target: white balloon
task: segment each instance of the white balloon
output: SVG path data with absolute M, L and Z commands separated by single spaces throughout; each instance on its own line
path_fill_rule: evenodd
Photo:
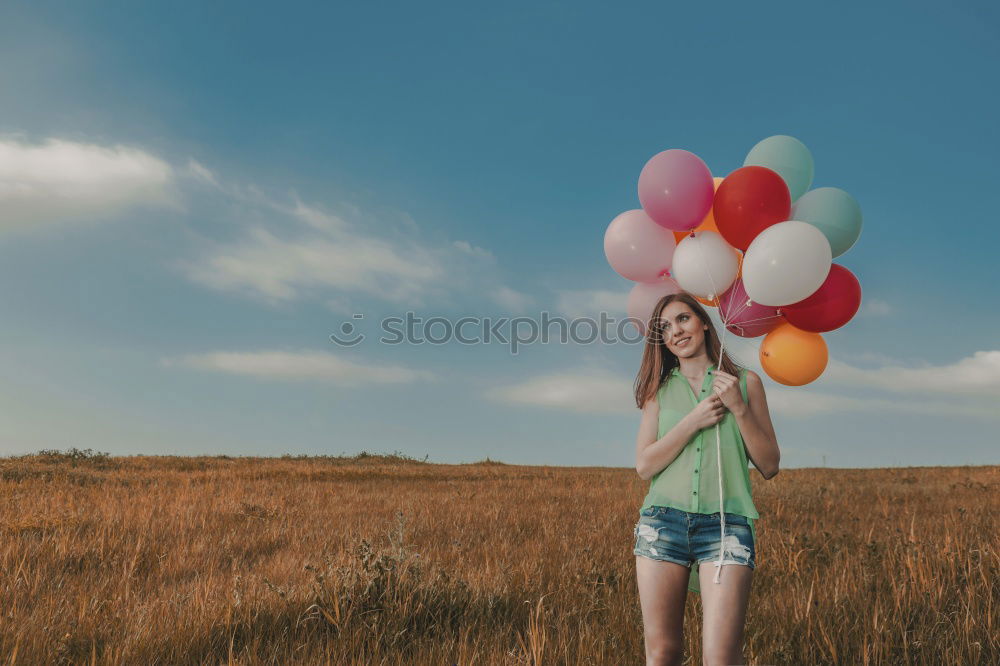
M 744 256 L 742 280 L 748 296 L 751 300 L 762 305 L 779 306 L 795 303 L 809 297 L 824 283 L 830 271 L 832 259 L 831 246 L 825 235 L 816 227 L 806 222 L 791 220 L 769 226 L 758 234 L 750 244 Z
M 716 232 L 706 230 L 687 236 L 678 244 L 673 256 L 672 276 L 685 291 L 702 298 L 712 299 L 726 291 L 736 279 L 739 271 L 739 258 L 736 250 L 732 247 Z
M 655 306 L 659 299 L 666 295 L 680 292 L 681 288 L 673 279 L 664 278 L 657 283 L 639 283 L 635 284 L 629 294 L 627 302 L 627 312 L 629 317 L 637 319 L 641 324 L 637 325 L 640 334 L 646 335 L 646 325 L 652 315 Z
M 672 231 L 656 223 L 642 210 L 637 209 L 624 212 L 614 218 L 607 228 L 604 239 L 604 247 L 607 260 L 614 270 L 625 278 L 639 282 L 654 282 L 669 271 L 676 244 Z

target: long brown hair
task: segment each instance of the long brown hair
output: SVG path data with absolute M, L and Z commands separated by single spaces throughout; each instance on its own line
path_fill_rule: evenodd
M 721 350 L 721 343 L 713 323 L 704 307 L 694 296 L 684 291 L 663 296 L 655 306 L 646 327 L 646 342 L 641 363 L 634 385 L 635 400 L 638 408 L 642 409 L 646 402 L 655 396 L 657 391 L 669 377 L 672 370 L 680 365 L 677 356 L 668 349 L 660 318 L 663 308 L 675 301 L 680 301 L 688 305 L 695 314 L 708 328 L 705 332 L 706 353 L 711 361 L 722 371 L 738 377 L 741 367 L 733 361 L 727 353 Z M 720 351 L 723 357 L 720 362 Z

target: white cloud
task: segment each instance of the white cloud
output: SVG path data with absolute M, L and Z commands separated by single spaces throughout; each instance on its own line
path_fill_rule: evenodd
M 501 286 L 492 290 L 490 294 L 493 300 L 508 310 L 518 312 L 522 311 L 529 307 L 535 300 L 529 295 L 515 290 L 505 286 Z
M 553 408 L 585 413 L 639 414 L 632 398 L 632 386 L 631 379 L 604 371 L 588 371 L 546 374 L 512 385 L 497 387 L 486 392 L 486 397 L 498 402 L 548 408 Z
M 844 354 L 855 361 L 877 363 L 876 367 L 860 368 L 831 357 L 824 372 L 816 382 L 802 387 L 786 387 L 771 380 L 760 366 L 758 352 L 760 338 L 746 339 L 727 333 L 726 347 L 737 361 L 758 373 L 766 384 L 769 404 L 773 405 L 775 413 L 804 416 L 821 413 L 871 412 L 887 411 L 901 413 L 953 415 L 988 417 L 995 413 L 994 403 L 1000 395 L 1000 351 L 981 351 L 952 363 L 939 365 L 924 364 L 920 366 L 879 353 L 871 352 L 850 352 Z M 830 392 L 826 389 L 851 391 L 848 395 Z
M 883 398 L 855 397 L 822 392 L 803 387 L 799 388 L 767 388 L 767 400 L 772 416 L 777 415 L 799 418 L 803 418 L 821 414 L 834 414 L 852 412 L 883 413 L 891 412 L 909 414 L 1000 419 L 1000 414 L 993 405 L 970 403 L 959 403 L 928 400 L 918 400 L 903 398 Z
M 346 317 L 350 317 L 354 314 L 358 312 L 358 309 L 351 300 L 343 296 L 336 296 L 326 300 L 325 305 L 330 311 Z
M 135 205 L 175 205 L 174 172 L 170 165 L 157 157 L 137 148 L 119 145 L 105 146 L 51 138 L 40 144 L 28 144 L 12 138 L 0 139 L 0 226 L 10 228 L 111 215 Z
M 871 369 L 857 368 L 832 359 L 822 377 L 829 383 L 872 388 L 897 393 L 924 393 L 952 396 L 956 394 L 997 398 L 1000 394 L 1000 351 L 976 351 L 972 356 L 944 365 L 926 365 L 922 367 L 910 367 L 894 365 Z
M 342 313 L 352 308 L 350 297 L 365 296 L 415 308 L 445 300 L 462 290 L 481 294 L 486 281 L 495 279 L 495 259 L 489 251 L 464 241 L 429 243 L 418 239 L 416 223 L 404 213 L 389 214 L 401 217 L 406 234 L 388 230 L 384 220 L 374 220 L 349 203 L 337 204 L 338 214 L 313 204 L 306 204 L 292 191 L 289 204 L 273 198 L 256 187 L 225 183 L 204 166 L 192 160 L 186 169 L 191 176 L 216 188 L 221 194 L 238 202 L 243 218 L 255 221 L 242 238 L 206 247 L 202 255 L 176 262 L 176 267 L 189 279 L 214 289 L 256 297 L 271 305 L 311 297 L 323 301 L 330 310 Z M 494 296 L 512 304 L 517 292 L 498 292 Z
M 570 318 L 597 318 L 600 312 L 625 316 L 628 293 L 605 289 L 597 289 L 595 290 L 556 290 L 556 310 Z
M 310 226 L 320 231 L 331 232 L 336 232 L 346 230 L 348 226 L 346 222 L 341 218 L 337 216 L 323 211 L 316 207 L 307 205 L 303 203 L 296 197 L 294 206 L 290 211 L 292 215 L 305 222 Z
M 910 367 L 883 354 L 867 352 L 854 353 L 851 358 L 882 363 L 880 367 L 868 369 L 856 367 L 835 359 L 830 359 L 827 368 L 815 384 L 798 387 L 786 387 L 770 380 L 755 360 L 756 370 L 767 386 L 767 395 L 772 414 L 797 418 L 819 414 L 864 413 L 931 414 L 943 416 L 1000 419 L 1000 411 L 995 408 L 996 397 L 1000 397 L 1000 351 L 980 351 L 954 363 L 936 366 Z M 851 394 L 828 392 L 827 388 L 851 390 Z
M 195 160 L 192 159 L 188 162 L 186 175 L 194 178 L 217 189 L 223 189 L 214 173 L 206 167 Z
M 175 359 L 164 359 L 160 362 L 167 367 L 179 365 L 194 368 L 273 380 L 317 380 L 345 386 L 355 386 L 367 384 L 402 384 L 434 379 L 433 373 L 397 366 L 353 362 L 326 352 L 306 351 L 299 352 L 271 351 L 239 352 L 220 351 L 208 353 L 188 355 Z
M 394 245 L 378 238 L 350 233 L 338 234 L 334 239 L 313 235 L 298 235 L 289 239 L 281 238 L 258 226 L 243 240 L 217 249 L 200 260 L 184 262 L 180 266 L 190 279 L 220 290 L 250 293 L 272 303 L 299 298 L 308 289 L 336 289 L 372 295 L 393 302 L 417 305 L 421 303 L 421 295 L 429 284 L 442 281 L 446 274 L 445 263 L 434 251 L 414 244 L 408 247 Z
M 861 309 L 861 314 L 867 316 L 885 316 L 892 313 L 893 309 L 889 303 L 883 300 L 873 298 L 864 300 Z
M 453 246 L 460 251 L 471 256 L 486 259 L 492 261 L 496 260 L 494 256 L 490 251 L 480 247 L 472 245 L 468 242 L 463 240 L 453 241 Z
M 871 351 L 854 351 L 848 349 L 839 351 L 839 354 L 842 358 L 863 363 L 871 363 L 884 365 L 900 365 L 910 362 L 901 360 L 896 357 L 888 355 L 883 353 Z
M 1000 420 L 1000 410 L 996 409 L 996 399 L 1000 394 L 1000 351 L 980 352 L 952 364 L 919 368 L 885 367 L 873 370 L 859 369 L 833 359 L 817 384 L 789 388 L 772 381 L 756 363 L 747 365 L 762 377 L 772 418 L 805 418 L 822 414 L 881 413 L 932 415 Z M 585 412 L 631 413 L 634 409 L 631 379 L 601 371 L 542 374 L 517 384 L 494 389 L 487 394 L 494 400 L 514 404 L 525 404 Z M 737 347 L 732 350 L 739 361 L 758 358 L 750 351 L 752 342 L 732 336 Z M 828 384 L 845 386 L 854 389 L 854 394 L 839 394 L 823 390 Z M 872 390 L 880 391 L 879 395 L 871 395 Z

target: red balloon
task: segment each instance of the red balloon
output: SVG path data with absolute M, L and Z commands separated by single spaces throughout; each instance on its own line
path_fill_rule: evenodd
M 841 327 L 851 320 L 860 307 L 862 292 L 858 279 L 847 268 L 833 263 L 827 278 L 818 290 L 802 301 L 781 307 L 782 312 L 789 323 L 802 330 L 813 332 L 827 332 Z
M 745 251 L 757 235 L 769 226 L 788 220 L 791 208 L 791 198 L 787 185 L 782 177 L 773 170 L 759 166 L 746 166 L 734 171 L 724 179 L 716 191 L 712 210 L 720 233 L 730 245 Z

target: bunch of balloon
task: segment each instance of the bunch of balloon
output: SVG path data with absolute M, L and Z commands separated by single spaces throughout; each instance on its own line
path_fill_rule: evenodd
M 675 148 L 654 155 L 641 171 L 637 188 L 641 209 L 624 212 L 612 221 L 605 234 L 605 254 L 614 271 L 636 282 L 628 299 L 628 315 L 647 323 L 658 298 L 684 289 L 707 306 L 717 307 L 727 330 L 745 339 L 764 336 L 759 351 L 762 368 L 774 380 L 789 387 L 808 384 L 824 373 L 829 351 L 821 334 L 844 326 L 858 311 L 861 301 L 860 281 L 845 267 L 831 262 L 855 244 L 863 227 L 860 206 L 847 192 L 830 186 L 811 190 L 814 172 L 813 156 L 805 145 L 793 137 L 780 135 L 761 140 L 746 156 L 743 166 L 723 178 L 713 178 L 707 165 L 693 153 Z

